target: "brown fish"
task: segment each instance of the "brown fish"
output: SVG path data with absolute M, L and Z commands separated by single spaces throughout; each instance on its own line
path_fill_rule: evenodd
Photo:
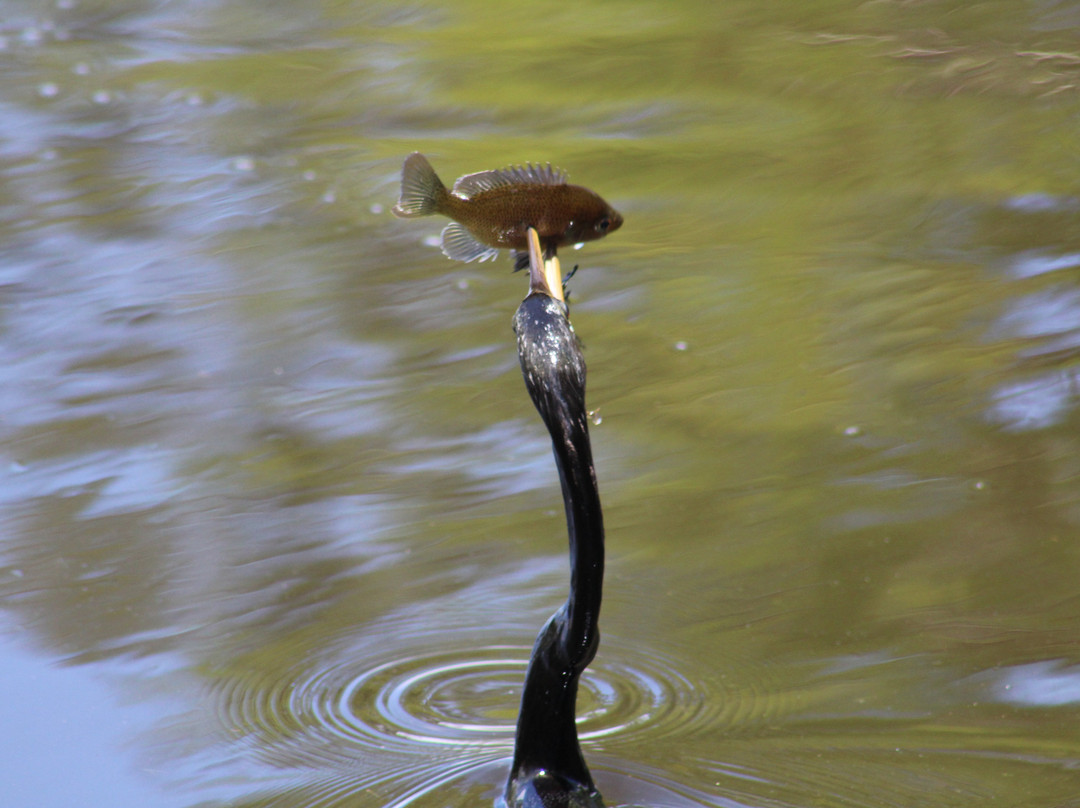
M 568 184 L 565 173 L 548 165 L 516 167 L 470 174 L 459 178 L 448 192 L 425 157 L 415 151 L 404 161 L 400 199 L 393 209 L 395 215 L 405 218 L 441 214 L 454 220 L 442 231 L 442 251 L 450 258 L 463 261 L 494 259 L 500 248 L 524 252 L 528 249 L 526 230 L 535 227 L 546 255 L 553 256 L 559 246 L 598 239 L 619 228 L 623 218 L 599 196 L 584 187 Z

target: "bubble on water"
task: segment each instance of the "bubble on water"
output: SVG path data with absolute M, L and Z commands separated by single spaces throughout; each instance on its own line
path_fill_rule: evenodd
M 109 104 L 112 100 L 112 94 L 107 90 L 102 89 L 94 92 L 92 98 L 93 102 L 100 105 Z
M 854 437 L 858 436 L 862 434 L 862 429 L 857 425 L 851 425 L 844 428 L 843 433 L 845 436 Z
M 425 246 L 432 247 L 441 247 L 441 236 L 436 235 L 432 235 L 424 238 L 422 242 Z
M 59 94 L 60 90 L 59 85 L 54 82 L 44 82 L 38 86 L 38 95 L 44 98 L 54 98 Z
M 253 172 L 256 166 L 256 162 L 254 158 L 249 156 L 238 156 L 231 161 L 231 165 L 234 170 L 242 172 Z
M 185 97 L 185 103 L 190 106 L 200 106 L 204 104 L 204 98 L 199 92 L 190 92 Z
M 369 210 L 373 214 L 378 215 L 383 213 L 384 209 L 383 204 L 375 203 L 370 206 Z
M 332 204 L 337 201 L 337 197 L 336 192 L 332 190 L 328 190 L 323 194 L 321 198 L 323 203 L 328 204 Z
M 686 351 L 688 348 L 688 343 L 684 341 L 677 341 L 674 345 L 675 350 L 680 351 Z

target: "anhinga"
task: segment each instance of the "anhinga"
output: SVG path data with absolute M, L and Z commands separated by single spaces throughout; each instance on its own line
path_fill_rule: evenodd
M 549 620 L 536 639 L 526 676 L 516 734 L 514 759 L 504 798 L 511 808 L 602 808 L 603 804 L 581 753 L 575 720 L 579 676 L 594 657 L 599 643 L 598 618 L 601 603 L 604 560 L 604 535 L 600 503 L 588 431 L 585 398 L 586 368 L 577 337 L 567 317 L 556 257 L 543 255 L 535 229 L 529 229 L 530 293 L 520 305 L 513 320 L 523 377 L 532 399 L 550 433 L 565 506 L 569 538 L 571 578 L 568 600 Z

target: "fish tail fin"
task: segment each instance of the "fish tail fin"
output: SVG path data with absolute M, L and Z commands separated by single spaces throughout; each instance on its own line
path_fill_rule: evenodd
M 428 161 L 420 152 L 413 152 L 405 161 L 403 166 L 400 199 L 392 210 L 397 217 L 407 218 L 429 215 L 439 212 L 448 192 Z

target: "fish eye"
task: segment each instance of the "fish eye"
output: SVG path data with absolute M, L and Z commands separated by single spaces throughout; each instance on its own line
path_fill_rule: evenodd
M 609 218 L 605 217 L 598 222 L 596 226 L 599 231 L 603 232 L 608 230 L 611 223 Z

